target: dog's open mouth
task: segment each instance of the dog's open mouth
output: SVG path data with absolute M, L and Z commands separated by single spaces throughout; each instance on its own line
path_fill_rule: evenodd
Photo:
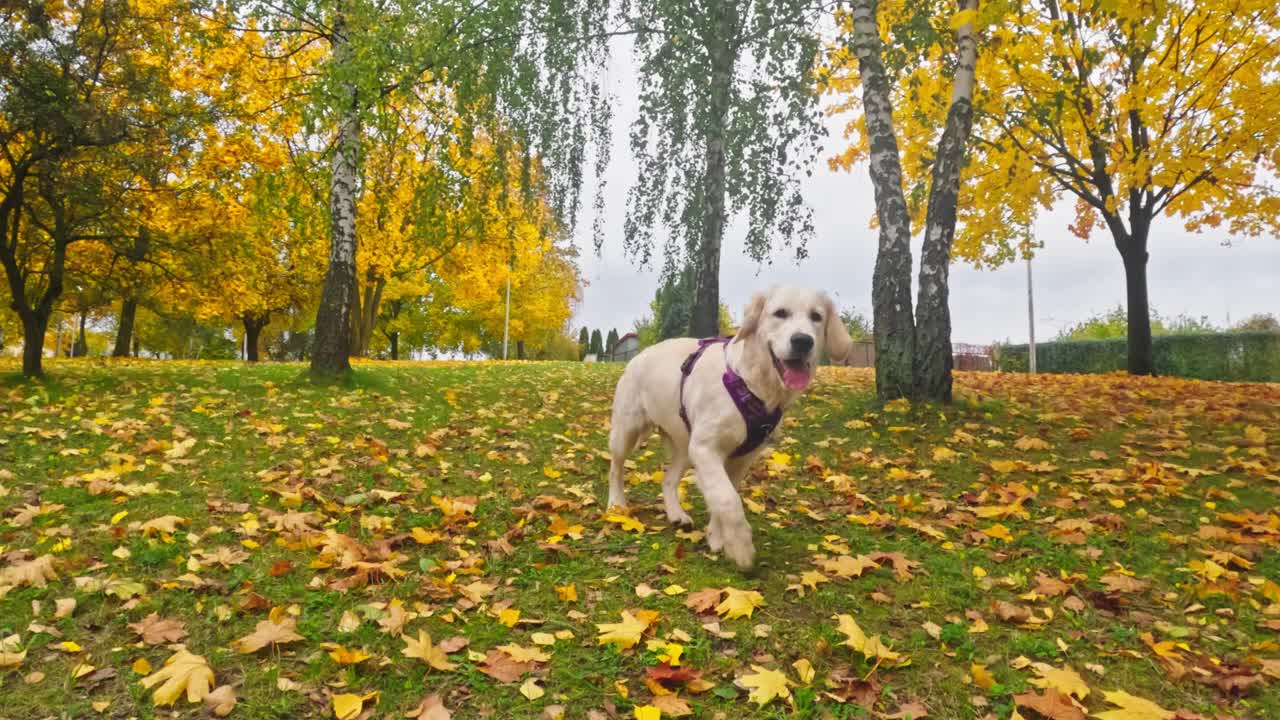
M 784 385 L 788 388 L 794 390 L 804 390 L 812 379 L 812 372 L 807 359 L 803 358 L 789 358 L 782 360 L 770 349 L 770 353 L 776 370 Z

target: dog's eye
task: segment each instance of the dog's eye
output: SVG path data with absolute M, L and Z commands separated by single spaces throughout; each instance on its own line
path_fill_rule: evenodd
M 787 309 L 783 308 L 779 308 L 773 312 L 774 317 L 781 319 L 785 319 L 789 317 L 790 313 Z
M 812 311 L 809 316 L 811 321 L 815 323 L 820 323 L 822 320 L 822 315 L 816 311 Z

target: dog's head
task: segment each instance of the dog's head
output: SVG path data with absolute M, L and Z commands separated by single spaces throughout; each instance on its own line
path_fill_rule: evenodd
M 748 341 L 755 339 L 766 348 L 781 383 L 791 391 L 803 390 L 811 382 L 816 365 L 824 350 L 838 363 L 844 363 L 852 349 L 852 341 L 829 296 L 821 292 L 793 287 L 775 287 L 766 292 L 757 292 L 746 309 L 739 336 Z

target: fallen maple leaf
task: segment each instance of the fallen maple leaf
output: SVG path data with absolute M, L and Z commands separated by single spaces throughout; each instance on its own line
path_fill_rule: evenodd
M 333 695 L 331 699 L 332 707 L 336 720 L 355 720 L 363 711 L 364 702 L 378 697 L 377 691 L 362 695 L 346 693 Z
M 895 713 L 882 715 L 885 720 L 920 720 L 928 716 L 928 709 L 920 702 L 913 701 L 911 702 L 903 703 Z
M 996 684 L 996 680 L 992 676 L 984 665 L 975 663 L 970 666 L 970 675 L 975 685 L 983 690 L 989 690 Z
M 258 621 L 254 632 L 233 642 L 231 647 L 241 654 L 249 654 L 257 651 L 269 645 L 276 645 L 299 641 L 306 638 L 295 632 L 296 622 L 292 617 L 278 613 L 272 613 L 279 617 Z
M 1120 708 L 1092 714 L 1093 716 L 1104 720 L 1169 720 L 1175 717 L 1175 713 L 1171 712 L 1148 700 L 1135 696 L 1123 691 L 1103 691 L 1106 701 Z
M 1069 696 L 1061 693 L 1055 688 L 1050 687 L 1040 693 L 1028 692 L 1012 696 L 1015 702 L 1020 707 L 1032 709 L 1048 720 L 1085 720 L 1085 712 L 1073 702 Z
M 359 664 L 372 656 L 362 649 L 349 649 L 342 645 L 332 645 L 328 655 L 339 665 L 347 666 Z
M 742 617 L 751 617 L 755 608 L 765 605 L 763 595 L 756 591 L 744 591 L 729 587 L 724 589 L 725 599 L 716 606 L 716 612 L 727 620 Z
M 540 698 L 545 694 L 545 690 L 534 677 L 528 677 L 519 689 L 520 693 L 528 699 L 532 701 Z
M 143 678 L 139 681 L 142 686 L 149 689 L 158 684 L 163 683 L 153 692 L 153 701 L 156 706 L 171 705 L 185 692 L 188 702 L 195 703 L 202 701 L 209 693 L 215 677 L 205 658 L 191 653 L 184 648 L 179 650 L 167 660 L 161 669 Z
M 27 650 L 18 650 L 21 646 L 20 636 L 16 634 L 12 634 L 0 640 L 0 669 L 7 668 L 14 668 L 20 666 L 27 655 Z
M 1103 575 L 1100 580 L 1106 588 L 1108 592 L 1115 592 L 1134 593 L 1144 591 L 1150 584 L 1130 576 L 1116 573 Z
M 753 664 L 754 673 L 740 677 L 737 682 L 742 687 L 750 690 L 748 700 L 756 702 L 761 708 L 776 698 L 786 699 L 791 697 L 789 686 L 791 684 L 787 677 L 780 671 L 767 669 Z
M 630 531 L 638 533 L 642 533 L 646 530 L 646 526 L 640 521 L 627 515 L 616 513 L 608 513 L 604 519 L 609 522 L 617 524 L 625 531 Z
M 497 649 L 501 650 L 506 653 L 514 660 L 518 662 L 548 662 L 551 658 L 550 654 L 538 647 L 526 647 L 516 644 L 499 645 Z
M 685 606 L 700 614 L 709 613 L 720 601 L 722 591 L 717 588 L 707 588 L 689 594 L 684 603 Z
M 429 634 L 420 629 L 417 639 L 407 636 L 402 636 L 405 646 L 402 650 L 402 654 L 407 657 L 420 659 L 432 668 L 443 671 L 450 671 L 457 667 L 454 663 L 450 662 L 446 653 L 433 645 Z
M 43 555 L 28 561 L 19 562 L 0 571 L 0 587 L 7 586 L 19 587 L 24 585 L 40 588 L 46 587 L 48 581 L 57 579 L 57 575 L 53 565 L 53 555 Z
M 237 699 L 233 688 L 229 685 L 222 685 L 207 694 L 204 698 L 204 702 L 209 711 L 219 717 L 225 717 L 231 713 L 237 703 Z
M 506 653 L 497 649 L 491 649 L 483 661 L 478 667 L 481 672 L 503 683 L 509 683 L 513 682 L 534 668 L 533 663 L 517 662 Z
M 670 717 L 675 718 L 693 715 L 693 711 L 687 701 L 675 694 L 655 696 L 651 701 L 652 706 L 662 713 L 658 717 Z
M 838 624 L 838 631 L 847 636 L 844 644 L 863 654 L 866 659 L 878 662 L 883 660 L 896 664 L 901 664 L 902 658 L 900 654 L 891 650 L 882 643 L 878 635 L 868 637 L 851 616 L 842 614 L 837 616 Z
M 674 667 L 668 662 L 663 662 L 658 665 L 646 668 L 647 677 L 665 686 L 673 686 L 686 684 L 701 679 L 702 671 L 687 667 Z
M 160 618 L 157 613 L 153 612 L 137 623 L 131 623 L 127 626 L 136 632 L 144 643 L 151 645 L 181 642 L 187 633 L 183 622 L 174 619 Z
M 172 535 L 176 533 L 178 525 L 188 523 L 187 519 L 179 516 L 171 515 L 165 515 L 145 522 L 140 524 L 139 528 L 145 536 L 150 536 L 156 534 L 163 534 Z
M 422 720 L 451 720 L 452 714 L 444 705 L 438 693 L 432 693 L 424 698 L 416 707 L 405 713 L 406 717 Z
M 1032 610 L 1026 607 L 1006 602 L 1007 601 L 998 600 L 993 603 L 992 608 L 998 617 L 1003 621 L 1017 623 L 1026 623 L 1032 619 Z
M 618 623 L 602 623 L 596 625 L 599 631 L 598 644 L 602 645 L 611 643 L 616 644 L 625 649 L 633 647 L 638 643 L 642 635 L 649 626 L 649 621 L 635 618 L 628 610 L 621 611 L 622 621 Z
M 1042 573 L 1036 575 L 1037 584 L 1034 591 L 1046 597 L 1055 597 L 1064 594 L 1070 589 L 1070 585 L 1056 578 L 1050 577 Z
M 60 619 L 68 617 L 74 613 L 77 603 L 76 598 L 60 598 L 55 601 L 55 618 Z
M 1014 447 L 1019 450 L 1023 451 L 1040 450 L 1047 450 L 1052 449 L 1052 445 L 1041 439 L 1028 436 L 1023 436 L 1014 441 Z
M 1030 684 L 1042 688 L 1054 688 L 1066 695 L 1073 695 L 1082 700 L 1089 696 L 1090 690 L 1079 674 L 1067 665 L 1060 669 L 1047 664 L 1038 662 L 1031 665 L 1032 669 L 1041 677 L 1029 679 Z
M 843 579 L 857 578 L 868 570 L 879 568 L 879 564 L 866 555 L 854 557 L 847 555 L 841 555 L 833 559 L 824 560 L 821 564 L 821 569 L 825 572 Z

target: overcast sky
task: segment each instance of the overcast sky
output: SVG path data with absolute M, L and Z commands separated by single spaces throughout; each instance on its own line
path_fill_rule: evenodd
M 805 197 L 814 211 L 816 234 L 808 247 L 808 258 L 798 264 L 787 251 L 776 255 L 771 265 L 758 266 L 743 255 L 745 227 L 736 217 L 726 232 L 721 263 L 721 297 L 738 319 L 753 290 L 777 283 L 809 286 L 831 292 L 839 304 L 871 315 L 871 279 L 876 249 L 876 233 L 868 227 L 875 205 L 866 165 L 855 166 L 852 172 L 831 172 L 822 161 L 805 184 Z M 1149 286 L 1152 305 L 1162 316 L 1206 316 L 1217 325 L 1235 322 L 1255 312 L 1280 313 L 1280 238 L 1232 238 L 1222 232 L 1188 233 L 1177 218 L 1160 217 L 1155 221 L 1150 238 Z M 646 313 L 657 286 L 660 257 L 647 272 L 628 260 L 621 249 L 627 191 L 636 173 L 625 135 L 635 112 L 634 76 L 626 49 L 619 52 L 610 70 L 610 85 L 621 102 L 615 118 L 613 156 L 607 179 L 606 238 L 599 256 L 592 249 L 590 213 L 581 221 L 576 238 L 586 289 L 572 325 L 626 332 Z M 1047 339 L 1082 319 L 1125 303 L 1124 273 L 1119 256 L 1102 226 L 1087 243 L 1069 233 L 1073 204 L 1069 200 L 1040 218 L 1035 231 L 1043 246 L 1033 262 L 1037 339 Z M 951 305 L 955 342 L 1027 341 L 1026 264 L 1020 261 L 994 270 L 979 271 L 963 263 L 952 264 Z M 839 135 L 846 119 L 831 119 L 825 159 L 846 143 Z M 918 263 L 919 240 L 913 253 Z

